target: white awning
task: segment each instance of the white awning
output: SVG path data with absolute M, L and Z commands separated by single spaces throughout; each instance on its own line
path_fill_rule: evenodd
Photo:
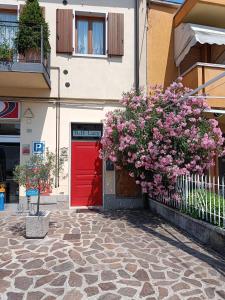
M 195 24 L 187 23 L 181 23 L 175 30 L 175 58 L 176 66 L 179 66 L 180 64 L 193 46 L 197 43 L 206 44 L 210 44 L 225 45 L 225 29 L 216 28 L 212 27 Z

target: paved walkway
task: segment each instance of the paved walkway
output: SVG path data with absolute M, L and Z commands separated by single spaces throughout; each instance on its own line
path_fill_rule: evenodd
M 207 250 L 160 219 L 144 211 L 128 212 L 96 213 L 77 213 L 67 210 L 59 212 L 52 212 L 51 219 L 51 226 L 48 236 L 42 240 L 28 240 L 24 238 L 24 217 L 12 216 L 0 216 L 0 299 L 8 299 L 12 300 L 23 299 L 34 300 L 41 299 L 45 300 L 62 299 L 68 300 L 91 299 L 107 300 L 126 299 L 169 299 L 173 300 L 182 299 L 225 299 L 225 261 L 214 253 Z

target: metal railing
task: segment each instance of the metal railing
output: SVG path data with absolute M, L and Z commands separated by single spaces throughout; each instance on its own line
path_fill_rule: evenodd
M 38 25 L 21 25 L 17 22 L 0 21 L 0 63 L 7 64 L 12 64 L 17 62 L 26 63 L 39 63 L 43 64 L 47 72 L 49 73 L 50 63 L 49 64 L 50 57 L 50 53 L 44 53 L 44 44 L 43 25 L 36 26 Z M 19 42 L 21 29 L 23 30 L 23 36 L 24 34 L 26 39 L 26 33 L 29 39 L 29 36 L 33 36 L 35 40 L 36 47 L 34 48 L 28 49 L 24 52 L 20 51 L 21 46 L 22 42 L 21 39 Z
M 181 176 L 177 179 L 176 188 L 176 194 L 178 199 L 174 201 L 173 197 L 174 193 L 169 192 L 164 196 L 159 196 L 154 199 L 166 205 L 179 210 L 184 213 L 189 215 L 197 219 L 203 220 L 217 226 L 225 228 L 225 182 L 224 178 L 210 176 L 189 175 L 185 176 Z

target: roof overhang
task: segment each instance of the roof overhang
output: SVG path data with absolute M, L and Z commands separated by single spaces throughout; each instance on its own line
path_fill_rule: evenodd
M 225 29 L 218 28 L 188 23 L 181 23 L 175 30 L 174 36 L 175 40 L 174 42 L 175 44 L 175 58 L 176 66 L 179 66 L 180 64 L 193 46 L 198 43 L 203 44 L 208 44 L 225 45 Z
M 180 8 L 177 12 L 174 17 L 174 23 L 175 27 L 179 26 L 182 23 L 192 23 L 205 25 L 214 27 L 225 28 L 225 0 L 186 0 L 184 4 Z
M 176 8 L 178 9 L 181 5 L 181 4 L 168 1 L 160 0 L 149 0 L 148 2 L 148 6 L 151 4 L 159 5 L 163 6 L 166 6 Z

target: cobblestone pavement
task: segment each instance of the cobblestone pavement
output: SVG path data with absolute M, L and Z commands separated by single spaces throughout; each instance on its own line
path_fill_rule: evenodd
M 62 299 L 68 300 L 91 299 L 107 300 L 126 299 L 169 299 L 173 300 L 182 299 L 225 299 L 225 261 L 214 253 L 207 250 L 159 218 L 143 211 L 131 211 L 75 213 L 74 211 L 65 210 L 58 212 L 52 212 L 50 229 L 47 237 L 42 240 L 27 240 L 24 236 L 24 217 L 0 215 L 0 299 L 18 300 L 22 299 L 35 300 L 41 299 L 45 300 Z

